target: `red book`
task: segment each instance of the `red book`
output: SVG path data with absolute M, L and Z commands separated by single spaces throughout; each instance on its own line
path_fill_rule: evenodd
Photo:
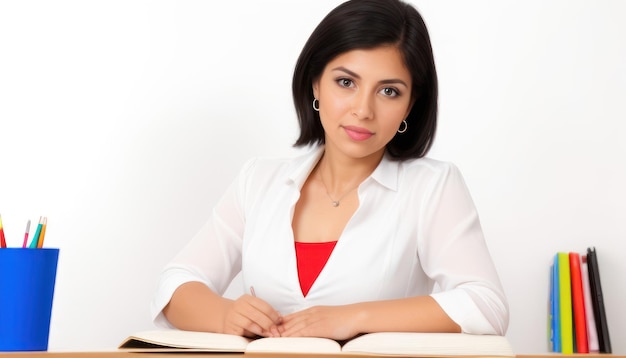
M 581 259 L 579 254 L 574 252 L 570 252 L 569 255 L 571 282 L 572 310 L 573 314 L 574 332 L 576 353 L 589 353 L 588 339 L 587 335 L 585 303 L 581 270 Z

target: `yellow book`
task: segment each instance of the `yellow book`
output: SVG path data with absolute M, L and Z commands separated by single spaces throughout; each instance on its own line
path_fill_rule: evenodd
M 560 328 L 561 340 L 561 353 L 568 354 L 574 353 L 573 330 L 572 300 L 571 295 L 571 278 L 569 258 L 569 253 L 565 252 L 558 252 L 558 257 L 559 295 Z

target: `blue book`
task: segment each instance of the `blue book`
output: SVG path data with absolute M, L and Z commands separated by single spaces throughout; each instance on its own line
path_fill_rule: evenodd
M 551 277 L 552 285 L 551 289 L 552 303 L 552 317 L 551 321 L 552 327 L 552 340 L 553 338 L 552 347 L 552 351 L 558 353 L 562 352 L 561 338 L 560 317 L 560 294 L 559 275 L 558 254 L 556 254 L 554 258 L 554 262 L 552 266 L 552 279 Z
M 549 304 L 548 308 L 549 310 L 547 326 L 548 326 L 549 352 L 555 352 L 554 349 L 554 299 L 554 265 L 550 263 L 549 287 Z

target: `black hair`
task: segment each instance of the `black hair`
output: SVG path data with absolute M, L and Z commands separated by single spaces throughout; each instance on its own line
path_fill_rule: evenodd
M 294 146 L 321 144 L 325 142 L 324 132 L 318 113 L 311 108 L 314 97 L 312 86 L 314 81 L 320 77 L 326 65 L 337 56 L 354 49 L 370 49 L 386 45 L 396 46 L 401 52 L 412 79 L 412 99 L 414 103 L 407 118 L 407 132 L 396 134 L 386 148 L 392 158 L 400 159 L 417 158 L 425 156 L 431 147 L 435 136 L 437 117 L 438 84 L 432 49 L 427 28 L 419 12 L 412 6 L 400 0 L 349 0 L 336 7 L 317 26 L 305 44 L 296 63 L 292 83 L 293 98 L 300 127 L 300 135 Z

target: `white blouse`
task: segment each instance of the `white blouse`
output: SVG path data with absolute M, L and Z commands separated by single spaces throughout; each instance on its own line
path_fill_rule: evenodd
M 321 147 L 305 155 L 286 159 L 254 159 L 248 162 L 217 204 L 205 226 L 164 269 L 152 305 L 153 319 L 157 325 L 169 325 L 161 311 L 181 284 L 192 281 L 202 282 L 219 294 L 223 294 L 235 276 L 241 271 L 244 293 L 254 286 L 255 294 L 284 315 L 316 305 L 339 305 L 359 302 L 403 298 L 420 295 L 431 295 L 454 322 L 466 333 L 504 335 L 508 325 L 508 303 L 484 239 L 477 212 L 460 172 L 454 165 L 428 158 L 394 161 L 385 156 L 377 168 L 358 188 L 359 206 L 346 226 L 327 262 L 305 298 L 302 293 L 298 280 L 292 223 L 295 205 L 299 198 L 301 188 L 323 152 Z

